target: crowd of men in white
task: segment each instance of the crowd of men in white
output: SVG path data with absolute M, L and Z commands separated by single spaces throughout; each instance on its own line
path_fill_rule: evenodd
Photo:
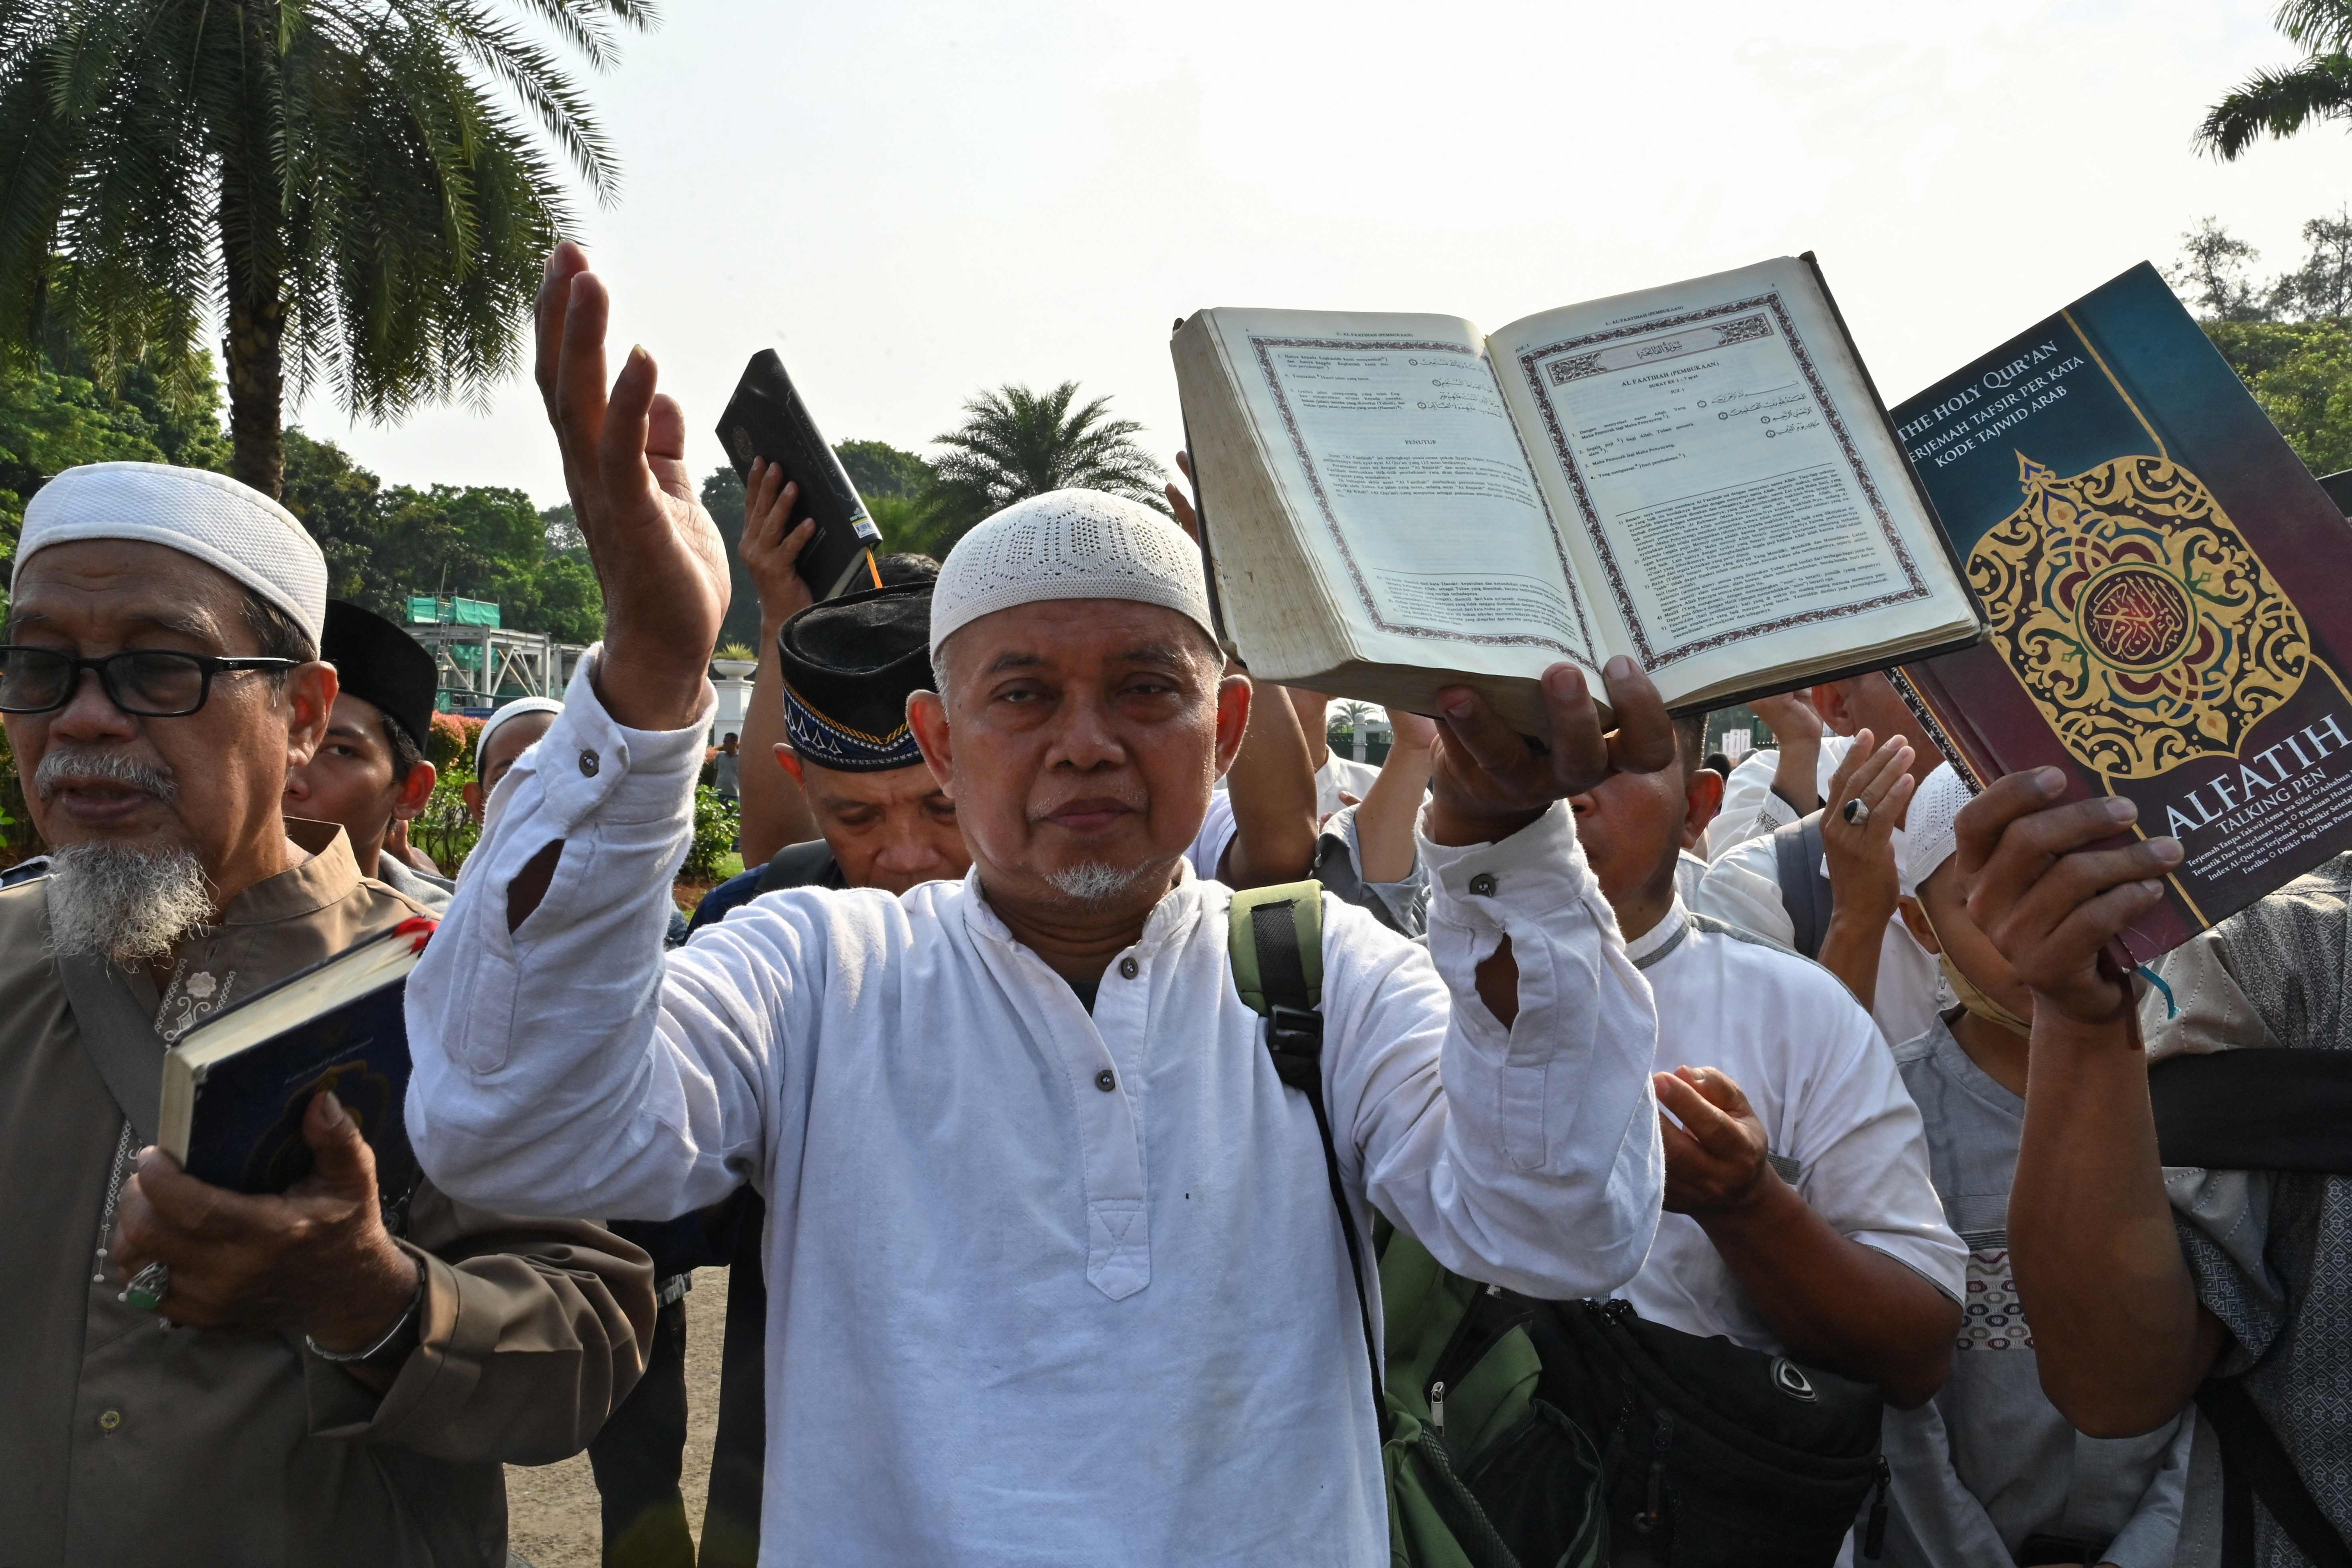
M 1390 1556 L 1380 1431 L 1356 1325 L 1360 1280 L 1333 1216 L 1314 1116 L 1276 1078 L 1231 967 L 1229 891 L 1340 864 L 1364 897 L 1328 901 L 1322 957 L 1323 1089 L 1352 1218 L 1394 1225 L 1451 1271 L 1544 1300 L 1619 1297 L 1647 1320 L 1830 1368 L 1885 1391 L 1896 1563 L 2189 1562 L 2200 1503 L 2189 1396 L 2204 1374 L 2319 1338 L 2235 1212 L 2182 1200 L 2221 1249 L 2177 1239 L 2150 1138 L 2131 1006 L 2096 962 L 2178 847 L 2091 850 L 2116 818 L 2022 774 L 1971 795 L 1883 675 L 1759 703 L 1779 743 L 1720 772 L 1629 660 L 1603 671 L 1608 718 L 1574 667 L 1546 673 L 1549 734 L 1530 744 L 1465 687 L 1428 718 L 1398 712 L 1381 767 L 1329 753 L 1320 697 L 1254 683 L 1219 650 L 1189 517 L 1084 490 L 1019 501 L 961 539 L 927 586 L 879 595 L 867 633 L 915 614 L 897 727 L 810 694 L 790 486 L 755 474 L 741 551 L 761 589 L 762 662 L 742 770 L 746 871 L 672 944 L 672 881 L 691 834 L 729 572 L 682 465 L 683 419 L 640 349 L 607 381 L 603 286 L 570 246 L 551 260 L 540 308 L 540 379 L 606 599 L 606 631 L 562 700 L 508 709 L 479 742 L 481 838 L 454 885 L 423 870 L 399 833 L 432 786 L 399 703 L 318 658 L 330 616 L 318 547 L 275 503 L 216 478 L 124 464 L 68 473 L 35 496 L 16 559 L 0 702 L 51 864 L 0 893 L 0 1170 L 50 1194 L 2 1221 L 57 1272 L 1 1311 L 0 1510 L 21 1528 L 5 1561 L 499 1563 L 506 1550 L 497 1467 L 576 1452 L 630 1396 L 676 1300 L 619 1222 L 672 1220 L 753 1191 L 765 1440 L 752 1533 L 763 1563 L 1376 1563 Z M 331 1097 L 308 1115 L 320 1173 L 280 1198 L 220 1194 L 177 1172 L 113 1082 L 71 964 L 98 958 L 155 1027 L 143 1050 L 337 945 L 422 914 L 441 921 L 409 984 L 410 1132 L 429 1181 L 403 1235 L 382 1225 L 366 1148 Z M 2280 1028 L 2221 931 L 2186 955 L 2199 986 L 2140 1015 L 2158 1051 L 2263 1043 Z M 1832 913 L 1801 958 L 1780 830 L 1816 815 Z M 2333 1453 L 2352 1412 L 2277 1414 L 2292 1452 Z M 2223 1252 L 2273 1289 L 2258 1323 L 2221 1277 Z M 761 868 L 817 849 L 784 891 Z M 2311 1478 L 2340 1529 L 2352 1501 Z M 2272 1531 L 2262 1562 L 2303 1561 Z

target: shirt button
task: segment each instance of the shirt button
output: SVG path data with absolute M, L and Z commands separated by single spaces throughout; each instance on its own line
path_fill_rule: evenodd
M 122 1418 L 121 1412 L 115 1409 L 109 1409 L 100 1414 L 98 1419 L 98 1424 L 103 1431 L 110 1433 L 114 1431 L 121 1426 Z
M 1122 959 L 1118 966 L 1118 972 L 1123 978 L 1132 980 L 1139 973 L 1139 965 L 1134 957 L 1130 956 Z
M 1094 1081 L 1097 1088 L 1101 1091 L 1109 1092 L 1116 1089 L 1117 1083 L 1114 1072 L 1108 1068 L 1104 1068 L 1096 1075 Z
M 583 750 L 578 756 L 578 767 L 583 777 L 593 778 L 597 775 L 601 766 L 599 755 L 593 750 Z
M 1467 884 L 1468 891 L 1474 895 L 1483 897 L 1494 895 L 1496 886 L 1496 879 L 1490 873 L 1481 873 L 1473 877 Z

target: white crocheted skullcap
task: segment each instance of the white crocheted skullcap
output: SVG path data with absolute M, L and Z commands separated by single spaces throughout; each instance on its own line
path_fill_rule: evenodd
M 50 479 L 28 502 L 15 560 L 18 569 L 38 551 L 52 544 L 88 540 L 121 540 L 157 543 L 190 555 L 223 572 L 283 611 L 317 643 L 323 637 L 328 574 L 320 548 L 296 518 L 276 501 L 226 474 L 146 462 L 109 462 L 68 468 Z
M 491 737 L 509 721 L 536 713 L 560 714 L 563 710 L 563 703 L 556 699 L 528 695 L 498 709 L 485 721 L 478 735 L 475 763 L 478 774 Z
M 1023 500 L 993 514 L 956 542 L 942 565 L 932 595 L 929 640 L 934 665 L 947 637 L 971 622 L 1000 610 L 1054 599 L 1117 599 L 1162 605 L 1190 618 L 1214 640 L 1200 550 L 1172 521 L 1138 501 L 1090 489 L 1068 489 Z
M 1974 795 L 1949 762 L 1937 766 L 1916 788 L 1906 817 L 1904 841 L 1898 849 L 1898 885 L 1904 896 L 1916 896 L 1918 887 L 1956 851 L 1956 817 Z

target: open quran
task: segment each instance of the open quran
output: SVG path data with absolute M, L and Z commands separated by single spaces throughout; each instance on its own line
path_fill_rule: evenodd
M 1528 733 L 1541 731 L 1540 671 L 1563 659 L 1593 670 L 1619 653 L 1637 661 L 1677 710 L 1713 706 L 1974 642 L 1982 621 L 1810 255 L 1541 313 L 1487 333 L 1460 317 L 1213 308 L 1180 322 L 1172 346 L 1218 614 L 1227 637 L 1257 676 L 1425 713 L 1441 686 L 1470 684 Z

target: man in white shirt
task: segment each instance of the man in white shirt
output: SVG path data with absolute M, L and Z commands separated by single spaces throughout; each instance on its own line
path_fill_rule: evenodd
M 1669 773 L 1614 775 L 1574 800 L 1580 838 L 1654 995 L 1660 1027 L 1656 1061 L 1659 1101 L 1679 1124 L 1664 1128 L 1668 1211 L 1643 1269 L 1618 1293 L 1645 1317 L 1696 1335 L 1725 1335 L 1748 1348 L 1784 1354 L 1883 1386 L 1890 1403 L 1909 1407 L 1928 1400 L 1948 1372 L 1965 1280 L 1966 1249 L 1944 1221 L 1919 1116 L 1874 1024 L 1834 977 L 1817 965 L 1685 908 L 1675 890 L 1675 868 L 1687 802 Z M 1695 760 L 1702 738 L 1696 717 L 1680 724 L 1685 752 Z
M 1772 731 L 1777 745 L 1754 751 L 1737 764 L 1727 781 L 1720 811 L 1708 826 L 1709 858 L 1715 860 L 1738 845 L 1798 821 L 1820 808 L 1829 793 L 1831 778 L 1850 752 L 1853 736 L 1868 728 L 1882 741 L 1898 735 L 1912 742 L 1916 776 L 1923 778 L 1942 758 L 1925 727 L 1884 673 L 1873 672 L 1756 700 L 1751 705 Z
M 1328 711 L 1331 697 L 1302 688 L 1288 687 L 1279 689 L 1287 698 L 1304 731 L 1315 769 L 1318 818 L 1328 818 L 1345 805 L 1363 801 L 1379 773 L 1379 765 L 1332 753 L 1328 746 Z
M 1834 912 L 1809 944 L 1799 944 L 1783 850 L 1799 818 L 1741 839 L 1718 854 L 1701 879 L 1693 902 L 1698 911 L 1820 959 L 1849 981 L 1889 1041 L 1911 1039 L 1929 1027 L 1947 997 L 1936 959 L 1916 940 L 1902 918 L 1895 868 L 1903 854 L 1902 817 L 1913 783 L 1941 758 L 1925 740 L 1910 738 L 1917 721 L 1908 718 L 1909 730 L 1858 732 L 1884 744 L 1867 755 L 1857 752 L 1853 739 L 1831 735 L 1823 741 L 1824 767 L 1834 741 L 1839 764 L 1827 770 L 1821 789 L 1830 804 L 1817 805 L 1823 848 L 1798 875 L 1826 879 L 1832 885 Z M 1877 824 L 1843 816 L 1841 791 L 1882 804 Z M 1788 807 L 1777 786 L 1770 801 L 1776 811 Z M 1885 684 L 1884 675 L 1861 678 Z
M 607 642 L 583 660 L 562 718 L 515 772 L 411 995 L 411 1131 L 425 1165 L 457 1193 L 526 1194 L 529 1209 L 670 1216 L 752 1183 L 768 1201 L 770 1441 L 761 1549 L 766 1563 L 1386 1563 L 1380 1439 L 1357 1294 L 1328 1183 L 1312 1109 L 1280 1081 L 1228 968 L 1227 895 L 1181 859 L 1247 721 L 1248 680 L 1222 678 L 1195 550 L 1156 513 L 1091 492 L 1060 491 L 1011 507 L 957 544 L 934 591 L 932 632 L 943 691 L 914 698 L 908 717 L 961 822 L 975 864 L 963 883 L 765 895 L 663 958 L 669 872 L 686 841 L 727 574 L 681 458 L 684 422 L 640 350 L 604 393 L 604 291 L 569 244 L 551 259 L 541 296 L 541 374 L 607 604 Z M 1441 693 L 1448 724 L 1420 850 L 1436 887 L 1428 953 L 1347 905 L 1326 901 L 1321 1067 L 1345 1194 L 1360 1228 L 1376 1206 L 1454 1270 L 1549 1298 L 1606 1294 L 1633 1273 L 1654 1237 L 1661 1185 L 1649 990 L 1627 960 L 1560 800 L 1616 767 L 1664 767 L 1673 739 L 1654 688 L 1623 660 L 1608 673 L 1619 731 L 1608 739 L 1573 669 L 1548 673 L 1549 749 L 1534 751 L 1465 689 Z
M 1287 702 L 1305 739 L 1315 794 L 1314 819 L 1317 826 L 1329 822 L 1337 813 L 1367 798 L 1381 770 L 1376 765 L 1337 755 L 1328 749 L 1326 713 L 1330 699 L 1324 694 L 1266 683 L 1256 687 L 1257 702 Z M 1219 784 L 1187 858 L 1202 879 L 1224 880 L 1243 888 L 1287 878 L 1258 874 L 1234 862 L 1236 845 L 1250 842 L 1236 816 L 1234 789 L 1265 788 L 1262 780 L 1244 780 L 1241 767 Z M 1260 714 L 1255 733 L 1265 727 L 1267 715 Z

